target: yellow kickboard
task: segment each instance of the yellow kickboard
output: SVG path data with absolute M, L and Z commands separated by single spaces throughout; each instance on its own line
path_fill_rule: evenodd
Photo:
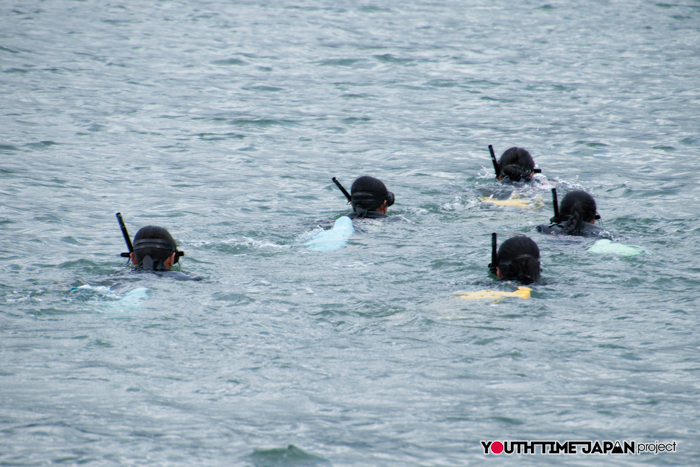
M 518 194 L 513 194 L 512 196 L 504 200 L 494 199 L 492 195 L 488 197 L 483 197 L 479 198 L 480 201 L 495 204 L 501 206 L 505 206 L 516 207 L 524 209 L 540 209 L 543 205 L 542 200 L 542 196 L 538 195 L 534 198 L 520 198 Z
M 463 293 L 456 295 L 460 298 L 467 300 L 492 299 L 497 299 L 507 297 L 516 297 L 525 299 L 529 299 L 530 297 L 531 288 L 524 287 L 520 286 L 515 292 L 494 291 L 490 290 Z

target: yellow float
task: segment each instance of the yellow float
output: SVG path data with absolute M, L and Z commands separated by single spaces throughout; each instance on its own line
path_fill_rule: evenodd
M 498 299 L 508 297 L 514 297 L 526 299 L 530 299 L 531 288 L 519 286 L 516 291 L 512 292 L 498 291 L 488 290 L 462 293 L 458 294 L 457 297 L 465 300 L 494 299 Z
M 543 207 L 542 199 L 542 195 L 538 195 L 534 198 L 522 198 L 517 194 L 513 194 L 508 198 L 503 200 L 494 198 L 493 195 L 486 197 L 480 197 L 479 200 L 485 202 L 501 206 L 515 207 L 525 209 L 538 209 Z

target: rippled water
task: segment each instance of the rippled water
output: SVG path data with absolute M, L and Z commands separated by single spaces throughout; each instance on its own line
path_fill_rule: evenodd
M 173 2 L 23 1 L 0 6 L 0 465 L 76 464 L 173 465 L 498 465 L 694 465 L 699 455 L 699 215 L 700 1 L 676 4 L 641 1 L 545 2 L 532 1 L 280 2 Z M 580 187 L 594 194 L 604 225 L 618 242 L 643 247 L 648 253 L 630 258 L 589 253 L 592 240 L 546 238 L 533 230 L 552 216 L 548 187 L 530 191 L 534 210 L 500 207 L 478 201 L 479 189 L 493 186 L 487 144 L 500 153 L 511 145 L 526 147 L 561 192 Z M 349 210 L 330 178 L 336 176 L 347 186 L 362 173 L 378 176 L 397 197 L 389 212 L 412 221 L 369 225 L 335 253 L 319 253 L 303 248 L 303 241 Z M 491 232 L 531 235 L 542 249 L 544 283 L 535 286 L 530 300 L 463 301 L 456 292 L 510 288 L 487 278 Z M 169 228 L 185 252 L 180 271 L 204 277 L 202 283 L 124 275 L 124 245 L 114 214 L 121 211 L 132 234 L 149 223 Z M 653 456 L 485 457 L 479 440 L 677 440 L 678 452 Z M 145 297 L 126 302 L 129 290 L 146 288 Z

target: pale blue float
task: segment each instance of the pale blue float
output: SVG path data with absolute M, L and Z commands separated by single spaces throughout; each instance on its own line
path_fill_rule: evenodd
M 611 254 L 621 256 L 635 256 L 647 252 L 644 248 L 637 246 L 631 246 L 612 242 L 608 239 L 602 239 L 595 242 L 589 249 L 590 252 L 598 254 Z
M 335 223 L 332 229 L 319 232 L 315 237 L 305 243 L 305 246 L 312 250 L 322 252 L 332 252 L 344 246 L 355 231 L 353 225 L 352 221 L 348 216 L 343 216 L 334 222 Z
M 142 300 L 148 296 L 148 289 L 144 287 L 139 287 L 129 291 L 122 297 L 119 300 L 107 302 L 104 306 L 104 311 L 108 313 L 113 313 L 118 312 L 127 313 L 138 309 Z

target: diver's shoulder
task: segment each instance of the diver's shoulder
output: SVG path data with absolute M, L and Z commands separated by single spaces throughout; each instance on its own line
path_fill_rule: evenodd
M 200 281 L 203 279 L 198 276 L 192 275 L 178 271 L 166 270 L 145 270 L 141 268 L 134 268 L 129 271 L 130 274 L 151 274 L 160 277 L 172 279 L 180 281 Z
M 536 227 L 536 230 L 541 233 L 546 234 L 550 234 L 554 235 L 559 234 L 561 233 L 563 229 L 561 225 L 557 224 L 548 225 L 546 224 L 541 224 Z
M 375 211 L 368 211 L 364 217 L 359 217 L 356 212 L 351 213 L 346 215 L 351 219 L 353 220 L 362 219 L 385 219 L 389 217 L 388 215 Z
M 347 217 L 354 221 L 360 222 L 365 221 L 378 221 L 394 223 L 399 222 L 403 223 L 414 224 L 414 222 L 410 220 L 399 214 L 397 215 L 389 215 L 381 213 L 374 211 L 369 211 L 366 216 L 362 218 L 358 217 L 356 213 L 351 213 L 344 216 Z
M 386 220 L 386 222 L 398 222 L 411 224 L 415 224 L 414 222 L 406 218 L 402 215 L 398 214 L 398 215 L 389 216 Z
M 590 237 L 601 237 L 605 238 L 610 237 L 610 233 L 603 228 L 597 225 L 586 222 L 583 222 L 580 232 L 577 236 Z M 550 225 L 544 224 L 536 226 L 536 230 L 540 233 L 548 235 L 572 235 L 565 232 L 563 226 L 559 224 L 552 224 Z
M 605 229 L 597 225 L 586 222 L 583 222 L 583 226 L 581 230 L 583 235 L 588 236 L 599 236 L 606 233 Z
M 201 277 L 184 273 L 179 271 L 163 271 L 158 273 L 162 277 L 164 277 L 180 281 L 200 281 L 204 280 Z

